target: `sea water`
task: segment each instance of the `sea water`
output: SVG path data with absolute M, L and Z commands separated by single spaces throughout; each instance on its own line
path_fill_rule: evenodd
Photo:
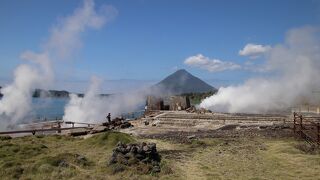
M 30 122 L 30 120 L 33 122 L 49 121 L 56 120 L 61 120 L 63 119 L 65 107 L 68 103 L 70 99 L 68 98 L 33 98 L 32 101 L 32 110 L 27 116 L 25 119 L 26 122 Z M 138 118 L 142 116 L 143 116 L 144 112 L 142 109 L 144 109 L 144 105 L 140 105 L 135 112 L 125 112 L 121 114 L 122 117 L 130 120 Z
M 32 119 L 35 121 L 43 121 L 56 120 L 60 120 L 63 118 L 64 114 L 65 107 L 68 103 L 69 102 L 69 98 L 33 98 L 32 101 L 32 111 L 28 119 Z M 132 112 L 125 112 L 121 114 L 122 117 L 126 119 L 135 119 L 143 116 L 144 112 L 144 104 L 137 107 L 136 111 Z
M 29 116 L 35 120 L 37 121 L 54 120 L 62 119 L 64 112 L 65 107 L 69 101 L 69 98 L 33 98 L 32 101 L 32 111 Z

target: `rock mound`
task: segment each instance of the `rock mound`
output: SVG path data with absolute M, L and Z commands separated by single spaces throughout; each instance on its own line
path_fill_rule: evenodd
M 109 162 L 110 165 L 115 164 L 120 164 L 128 166 L 133 166 L 138 165 L 142 163 L 146 165 L 147 165 L 147 170 L 143 170 L 147 173 L 157 173 L 161 171 L 160 166 L 161 156 L 158 154 L 155 143 L 147 143 L 143 142 L 139 144 L 134 143 L 130 144 L 126 144 L 119 142 L 113 151 L 112 157 L 111 158 Z
M 114 119 L 110 122 L 106 122 L 101 125 L 108 127 L 108 129 L 123 129 L 133 127 L 133 125 L 129 122 L 122 118 L 118 118 L 118 117 Z

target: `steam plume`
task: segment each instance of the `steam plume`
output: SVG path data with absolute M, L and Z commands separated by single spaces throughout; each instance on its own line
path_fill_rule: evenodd
M 313 27 L 304 27 L 302 28 L 294 29 L 288 32 L 284 43 L 272 47 L 268 52 L 264 69 L 273 75 L 268 78 L 257 77 L 247 80 L 244 84 L 236 86 L 232 86 L 224 88 L 220 88 L 217 94 L 205 99 L 199 106 L 210 109 L 214 111 L 260 113 L 278 110 L 283 110 L 300 103 L 302 98 L 306 101 L 310 102 L 315 101 L 315 96 L 311 91 L 319 90 L 320 82 L 320 47 L 319 28 Z
M 62 19 L 51 29 L 51 33 L 47 41 L 44 45 L 44 49 L 39 53 L 28 51 L 22 53 L 21 58 L 28 60 L 28 62 L 19 66 L 15 69 L 13 83 L 6 86 L 1 90 L 4 96 L 0 102 L 1 128 L 6 128 L 6 126 L 18 123 L 26 117 L 30 111 L 32 97 L 32 93 L 35 88 L 48 88 L 52 83 L 54 79 L 52 64 L 54 60 L 68 58 L 73 54 L 75 50 L 81 47 L 81 34 L 89 28 L 97 29 L 102 27 L 107 22 L 111 20 L 117 13 L 113 7 L 109 6 L 103 6 L 97 11 L 94 9 L 94 0 L 85 0 L 82 7 L 76 8 L 73 14 Z
M 97 123 L 105 121 L 106 114 L 111 112 L 113 117 L 120 115 L 123 113 L 136 111 L 140 105 L 144 104 L 145 98 L 145 92 L 140 91 L 127 93 L 123 94 L 117 94 L 111 95 L 104 97 L 100 95 L 101 91 L 100 92 L 100 87 L 102 80 L 95 77 L 93 77 L 90 85 L 88 90 L 85 94 L 83 98 L 76 95 L 71 95 L 71 99 L 65 108 L 65 114 L 63 119 L 67 121 L 82 122 L 93 123 Z

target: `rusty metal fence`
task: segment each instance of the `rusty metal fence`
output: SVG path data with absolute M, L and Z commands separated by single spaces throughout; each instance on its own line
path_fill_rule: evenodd
M 320 117 L 306 116 L 301 115 L 303 114 L 299 114 L 295 112 L 294 111 L 293 118 L 293 130 L 296 137 L 299 137 L 303 139 L 310 144 L 313 145 L 320 147 Z

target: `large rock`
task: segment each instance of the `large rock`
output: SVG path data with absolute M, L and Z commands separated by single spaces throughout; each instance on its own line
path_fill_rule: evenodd
M 114 119 L 110 122 L 106 122 L 102 123 L 102 125 L 107 127 L 109 129 L 123 129 L 133 127 L 133 125 L 129 122 L 122 118 L 118 118 L 118 117 Z

